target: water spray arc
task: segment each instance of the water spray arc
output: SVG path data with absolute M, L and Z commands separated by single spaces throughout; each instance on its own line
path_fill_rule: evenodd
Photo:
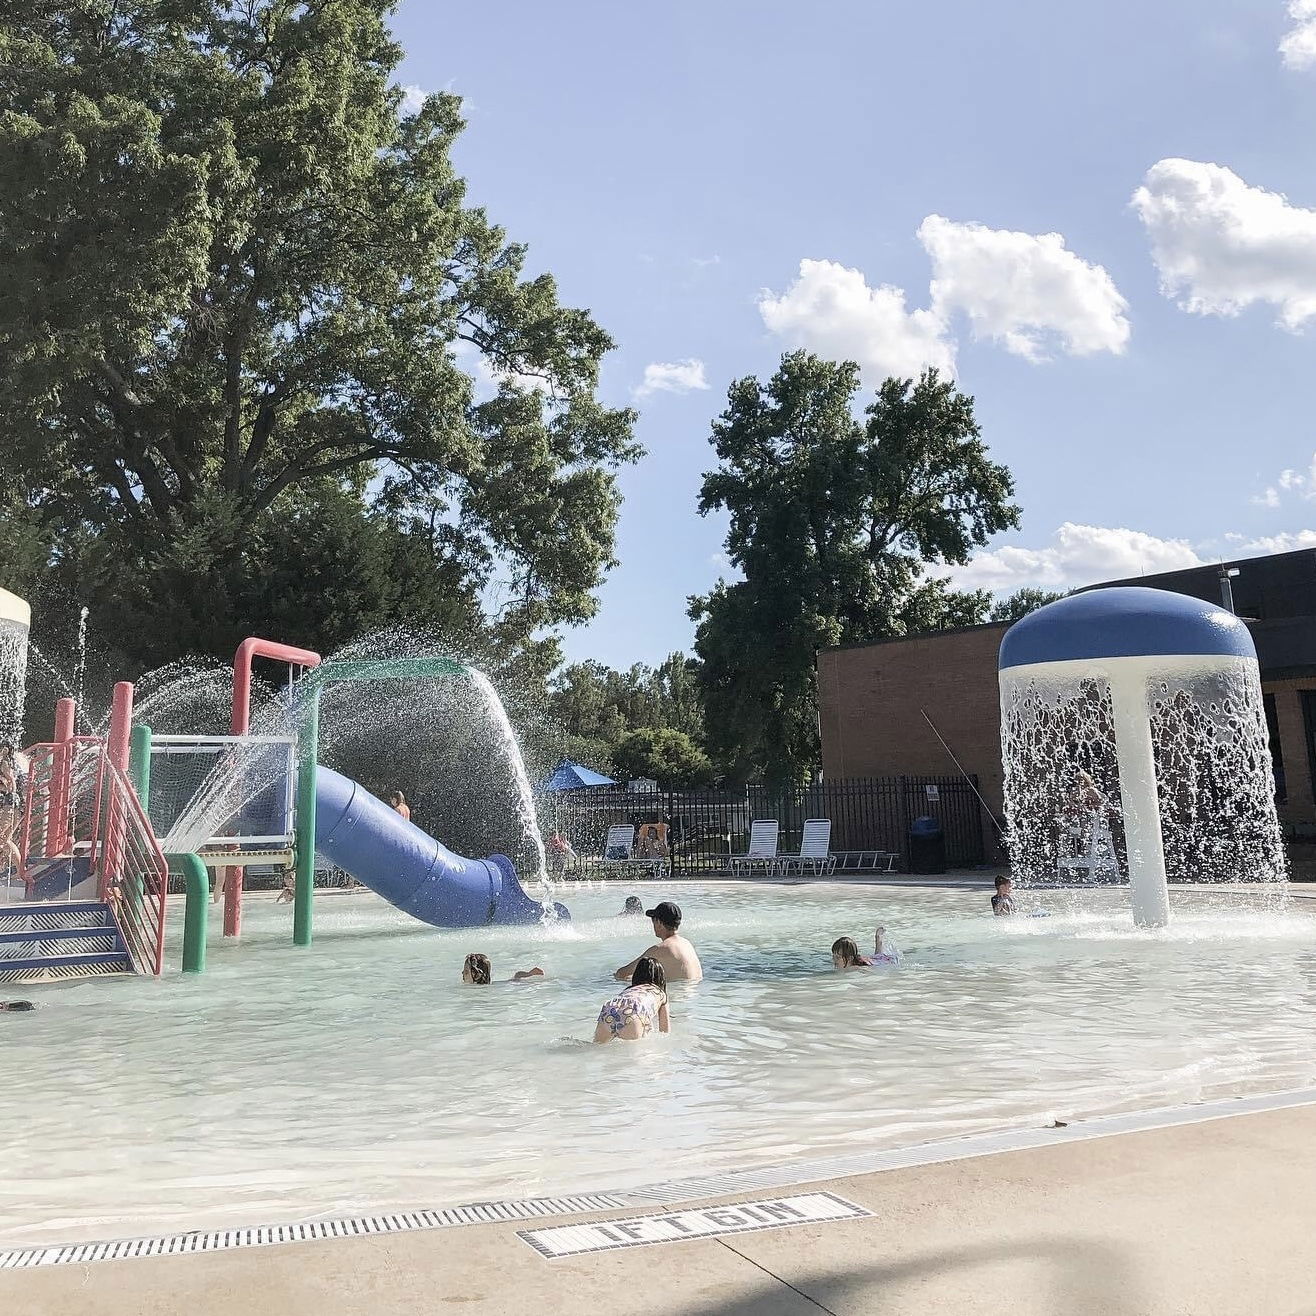
M 1169 922 L 1168 880 L 1283 880 L 1285 867 L 1255 648 L 1244 621 L 1219 606 L 1166 591 L 1133 587 L 1093 590 L 1046 605 L 1014 624 L 1001 642 L 999 665 L 1008 846 L 1017 874 L 1025 879 L 1056 876 L 1058 819 L 1099 812 L 1122 818 L 1133 916 L 1139 927 L 1158 928 Z

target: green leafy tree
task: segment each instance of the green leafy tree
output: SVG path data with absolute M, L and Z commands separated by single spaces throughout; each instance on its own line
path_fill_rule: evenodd
M 991 607 L 989 619 L 995 622 L 1008 621 L 1013 622 L 1033 611 L 1067 596 L 1062 592 L 1056 592 L 1034 587 L 1023 587 L 1007 597 L 996 601 Z
M 657 781 L 661 789 L 690 789 L 710 786 L 713 782 L 713 767 L 709 758 L 686 733 L 668 728 L 645 728 L 636 729 L 623 737 L 614 749 L 613 758 L 616 768 L 628 779 L 647 778 Z
M 709 751 L 734 779 L 758 776 L 777 786 L 805 778 L 819 761 L 814 655 L 821 645 L 863 641 L 984 620 L 991 599 L 985 592 L 959 593 L 924 573 L 927 564 L 961 564 L 994 533 L 1018 524 L 1010 472 L 990 459 L 973 414 L 973 400 L 929 369 L 918 381 L 887 379 L 858 421 L 855 403 L 861 380 L 855 363 L 829 363 L 803 351 L 787 355 L 767 385 L 752 377 L 735 382 L 711 436 L 720 464 L 703 479 L 700 513 L 723 510 L 730 514 L 727 554 L 744 579 L 719 583 L 709 595 L 691 600 Z
M 619 746 L 637 727 L 677 731 L 698 747 L 702 740 L 703 726 L 696 661 L 679 652 L 671 654 L 654 668 L 639 663 L 621 672 L 593 660 L 565 666 L 550 679 L 541 729 L 531 735 L 555 763 L 562 755 L 604 772 L 622 771 L 615 754 Z
M 0 29 L 0 433 L 7 472 L 48 562 L 68 561 L 91 601 L 135 617 L 122 642 L 145 663 L 173 655 L 194 624 L 201 643 L 225 648 L 267 615 L 269 575 L 294 594 L 295 640 L 322 643 L 379 615 L 444 622 L 493 599 L 492 628 L 509 643 L 593 615 L 593 591 L 612 562 L 619 464 L 635 459 L 630 411 L 605 408 L 596 397 L 599 364 L 612 342 L 586 311 L 562 306 L 551 275 L 525 276 L 525 250 L 467 201 L 450 153 L 463 126 L 456 97 L 432 94 L 415 115 L 399 115 L 402 93 L 392 79 L 402 53 L 387 28 L 393 0 L 31 0 Z M 407 585 L 368 601 L 368 579 L 396 567 Z M 333 596 L 340 587 L 365 610 L 353 619 Z M 299 604 L 317 591 L 320 613 Z M 180 598 L 191 615 L 170 616 Z

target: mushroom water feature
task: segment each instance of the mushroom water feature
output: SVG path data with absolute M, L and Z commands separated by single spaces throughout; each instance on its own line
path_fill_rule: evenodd
M 0 741 L 18 747 L 21 743 L 31 609 L 24 600 L 4 589 L 0 589 Z
M 1122 586 L 1077 594 L 1040 608 L 1011 626 L 1000 645 L 999 666 L 1007 844 L 1014 874 L 1024 885 L 1075 876 L 1117 878 L 1124 855 L 1134 922 L 1144 928 L 1164 927 L 1169 921 L 1168 881 L 1285 881 L 1286 868 L 1257 658 L 1246 624 L 1231 612 L 1207 602 L 1162 590 Z

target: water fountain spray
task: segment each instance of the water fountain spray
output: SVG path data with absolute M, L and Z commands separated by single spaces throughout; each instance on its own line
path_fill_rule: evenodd
M 1024 617 L 1006 632 L 999 656 L 1007 841 L 1015 874 L 1023 883 L 1118 874 L 1120 848 L 1125 854 L 1134 919 L 1140 927 L 1162 927 L 1169 921 L 1168 881 L 1285 880 L 1286 865 L 1274 798 L 1274 783 L 1255 648 L 1245 623 L 1224 608 L 1166 591 L 1133 587 L 1094 590 L 1057 601 Z

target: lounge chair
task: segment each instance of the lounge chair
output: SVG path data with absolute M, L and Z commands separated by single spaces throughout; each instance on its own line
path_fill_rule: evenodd
M 628 868 L 641 867 L 654 877 L 660 876 L 667 865 L 667 859 L 654 854 L 637 856 L 635 852 L 635 827 L 627 825 L 616 825 L 609 828 L 605 842 L 602 866 L 608 868 L 624 866 Z
M 799 854 L 781 856 L 778 863 L 778 871 L 783 875 L 788 875 L 793 871 L 818 875 L 823 875 L 833 872 L 836 861 L 830 854 L 831 819 L 808 819 L 804 823 Z
M 756 820 L 751 823 L 749 847 L 745 854 L 729 856 L 730 870 L 733 876 L 752 876 L 756 868 L 761 868 L 766 876 L 774 871 L 778 861 L 777 854 L 779 823 L 776 819 Z

